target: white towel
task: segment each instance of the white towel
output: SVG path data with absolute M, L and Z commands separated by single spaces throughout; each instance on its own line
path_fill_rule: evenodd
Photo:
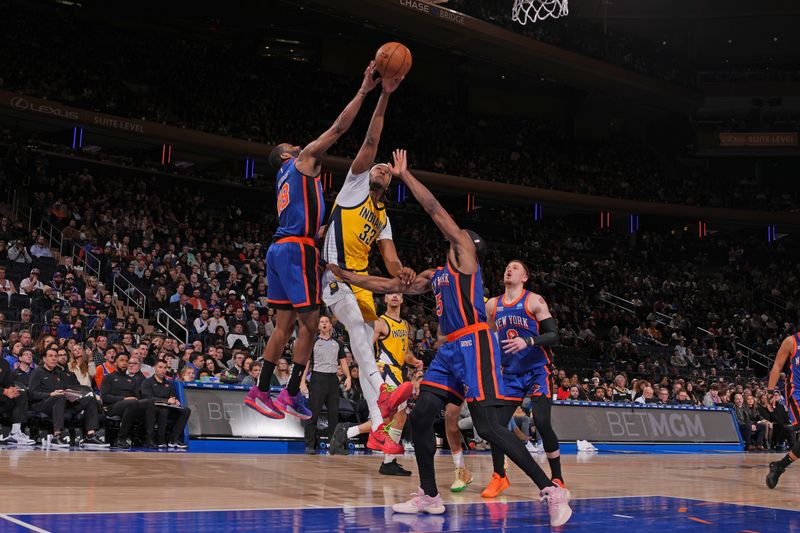
M 586 440 L 577 440 L 577 450 L 581 452 L 598 452 L 598 449 L 596 447 Z

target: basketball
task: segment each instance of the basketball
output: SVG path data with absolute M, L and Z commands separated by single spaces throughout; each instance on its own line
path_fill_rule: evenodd
M 390 42 L 383 45 L 377 50 L 375 60 L 376 68 L 382 77 L 388 79 L 400 78 L 406 75 L 412 66 L 412 56 L 410 51 L 406 46 L 401 43 L 395 42 Z

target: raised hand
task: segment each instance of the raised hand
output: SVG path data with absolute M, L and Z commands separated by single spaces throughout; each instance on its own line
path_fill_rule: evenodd
M 408 170 L 407 159 L 407 153 L 405 149 L 397 149 L 393 151 L 393 165 L 391 162 L 388 166 L 393 176 L 402 178 L 402 174 Z
M 371 61 L 365 70 L 363 79 L 361 87 L 359 91 L 365 94 L 369 92 L 377 86 L 382 80 L 380 77 L 376 78 L 373 77 L 376 70 L 374 61 Z
M 405 76 L 397 78 L 388 79 L 382 80 L 382 89 L 384 93 L 390 94 L 394 92 L 398 87 L 403 80 Z

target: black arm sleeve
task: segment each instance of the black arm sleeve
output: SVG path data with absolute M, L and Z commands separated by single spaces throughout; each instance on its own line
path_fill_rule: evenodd
M 338 358 L 339 360 L 346 359 L 347 356 L 344 348 L 344 344 L 340 342 L 337 339 L 337 343 L 339 348 L 338 354 Z
M 539 335 L 533 338 L 533 343 L 538 346 L 543 346 L 547 347 L 557 345 L 560 341 L 560 336 L 554 319 L 551 317 L 544 320 L 538 324 L 539 328 Z

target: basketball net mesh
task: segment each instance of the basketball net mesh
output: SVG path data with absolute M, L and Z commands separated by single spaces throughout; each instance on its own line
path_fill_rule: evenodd
M 512 12 L 512 20 L 524 25 L 530 22 L 534 23 L 549 18 L 557 18 L 568 15 L 568 0 L 515 0 Z

